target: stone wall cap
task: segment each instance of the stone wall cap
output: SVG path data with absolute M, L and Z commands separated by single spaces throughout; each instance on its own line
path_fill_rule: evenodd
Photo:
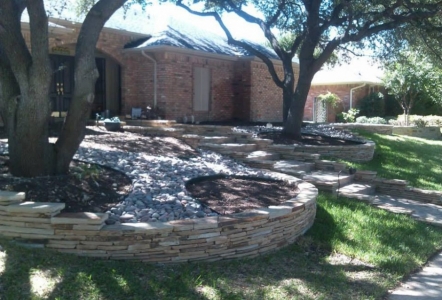
M 101 224 L 106 220 L 107 220 L 109 215 L 106 213 L 98 213 L 84 212 L 81 212 L 77 213 L 61 213 L 51 219 L 51 223 L 54 224 Z
M 6 212 L 11 213 L 23 213 L 34 214 L 49 213 L 53 213 L 61 210 L 65 208 L 65 203 L 38 202 L 24 202 L 22 203 L 9 205 L 6 210 Z
M 25 200 L 26 194 L 23 192 L 5 191 L 0 191 L 0 205 L 3 203 L 10 203 L 12 202 Z

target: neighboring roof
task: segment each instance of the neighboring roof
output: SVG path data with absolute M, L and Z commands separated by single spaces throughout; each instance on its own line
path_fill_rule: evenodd
M 364 83 L 378 85 L 382 84 L 383 71 L 378 65 L 369 63 L 368 59 L 360 58 L 353 58 L 349 64 L 343 64 L 330 69 L 323 69 L 316 73 L 315 77 L 313 78 L 312 85 L 327 85 L 350 84 Z

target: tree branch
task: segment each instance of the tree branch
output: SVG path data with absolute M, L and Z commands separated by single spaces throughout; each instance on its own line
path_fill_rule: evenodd
M 190 13 L 196 15 L 205 17 L 210 16 L 215 18 L 225 33 L 227 37 L 229 43 L 242 47 L 261 59 L 266 65 L 270 73 L 273 80 L 277 86 L 282 88 L 284 84 L 282 80 L 280 80 L 277 74 L 273 64 L 269 58 L 265 55 L 259 51 L 258 51 L 248 44 L 244 42 L 234 39 L 231 33 L 222 20 L 219 14 L 215 12 L 201 12 L 195 11 L 190 8 L 184 4 L 179 0 L 176 5 L 183 8 Z

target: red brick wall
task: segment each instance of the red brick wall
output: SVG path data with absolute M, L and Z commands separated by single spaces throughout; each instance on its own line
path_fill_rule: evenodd
M 350 107 L 350 90 L 361 85 L 361 83 L 356 84 L 327 85 L 316 85 L 311 87 L 304 110 L 304 119 L 309 121 L 313 120 L 313 112 L 314 98 L 320 95 L 329 92 L 336 94 L 341 99 L 342 103 L 336 108 L 329 107 L 328 109 L 327 122 L 336 122 L 336 114 L 343 111 L 347 111 Z M 352 103 L 352 107 L 355 108 L 357 107 L 360 100 L 364 97 L 369 94 L 369 84 L 353 91 Z
M 230 120 L 233 115 L 233 101 L 234 95 L 232 82 L 234 77 L 234 62 L 230 61 L 179 53 L 167 52 L 154 54 L 158 64 L 157 75 L 157 106 L 163 112 L 166 119 L 182 121 L 185 114 L 189 119 L 192 114 L 196 121 L 213 120 L 211 121 Z M 152 80 L 153 66 L 140 52 L 127 55 L 126 61 L 125 74 L 123 83 L 125 92 L 123 98 L 125 114 L 129 112 L 132 106 L 144 107 L 149 104 L 153 104 L 153 84 Z M 202 67 L 210 69 L 211 79 L 211 90 L 209 112 L 193 111 L 193 67 Z M 140 80 L 144 82 L 143 86 Z
M 276 122 L 281 122 L 283 117 L 282 114 L 283 105 L 282 94 L 282 89 L 275 84 L 269 72 L 267 67 L 263 62 L 257 61 L 251 61 L 251 91 L 250 120 L 253 121 Z M 281 79 L 283 75 L 283 70 L 282 65 L 275 65 L 275 68 Z M 294 64 L 295 78 L 297 78 L 299 73 L 299 66 Z

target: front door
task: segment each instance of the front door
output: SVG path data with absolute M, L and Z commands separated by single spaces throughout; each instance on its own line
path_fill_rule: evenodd
M 314 101 L 313 114 L 313 121 L 316 123 L 322 123 L 327 122 L 327 104 L 325 101 L 321 101 L 321 100 L 315 97 Z
M 51 55 L 51 61 L 53 73 L 52 83 L 50 89 L 50 97 L 52 113 L 51 115 L 54 117 L 65 117 L 68 110 L 73 95 L 74 79 L 74 57 L 69 56 L 57 55 Z
M 50 91 L 50 97 L 52 113 L 51 114 L 52 117 L 65 117 L 69 108 L 73 96 L 74 82 L 74 57 L 61 55 L 51 55 L 51 63 L 53 72 L 53 76 Z M 94 113 L 99 112 L 103 112 L 106 108 L 105 63 L 105 58 L 97 58 L 96 60 L 97 68 L 99 72 L 99 77 L 96 83 L 95 90 L 95 100 L 92 109 Z

